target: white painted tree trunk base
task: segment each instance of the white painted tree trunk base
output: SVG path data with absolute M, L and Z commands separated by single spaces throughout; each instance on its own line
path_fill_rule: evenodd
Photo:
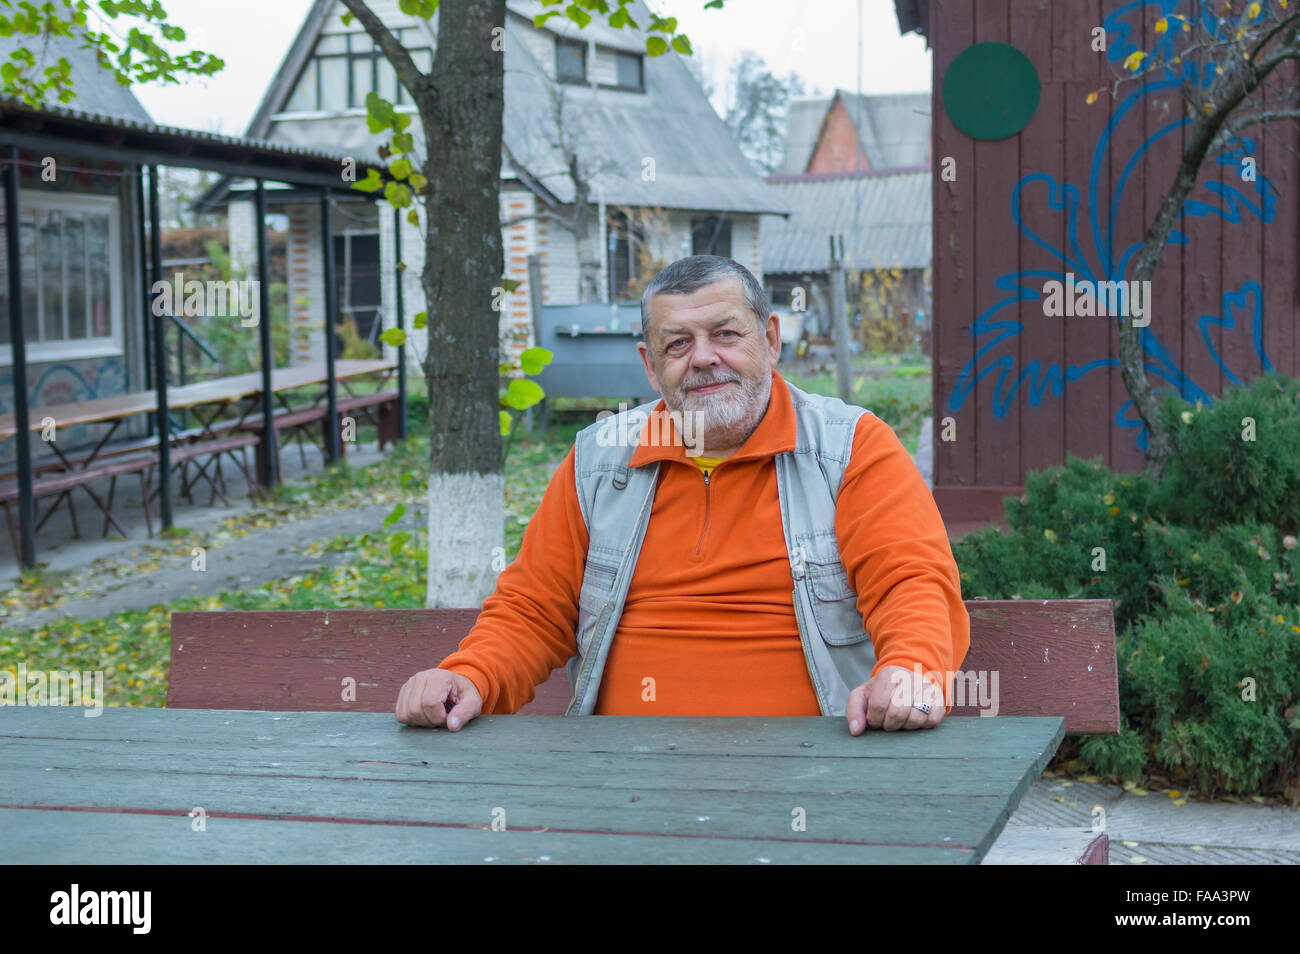
M 428 486 L 428 585 L 426 603 L 427 608 L 481 608 L 483 601 L 494 591 L 499 568 L 504 566 L 504 475 L 499 475 L 463 474 L 430 474 Z

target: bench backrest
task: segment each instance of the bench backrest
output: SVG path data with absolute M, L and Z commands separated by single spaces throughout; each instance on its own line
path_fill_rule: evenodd
M 457 648 L 478 617 L 477 609 L 352 609 L 332 610 L 172 613 L 172 652 L 167 707 L 179 708 L 392 712 L 402 683 L 417 671 L 433 667 Z M 971 619 L 972 645 L 960 672 L 976 674 L 984 688 L 981 697 L 972 680 L 959 676 L 953 681 L 966 694 L 965 705 L 955 706 L 952 715 L 977 716 L 995 688 L 998 715 L 1059 715 L 1065 719 L 1067 733 L 1118 733 L 1119 717 L 1115 638 L 1111 605 L 1109 600 L 995 601 L 974 600 L 966 603 Z M 571 698 L 568 679 L 563 668 L 554 671 L 521 714 L 561 715 Z

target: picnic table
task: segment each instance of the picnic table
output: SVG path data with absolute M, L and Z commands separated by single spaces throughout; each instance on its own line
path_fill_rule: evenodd
M 402 726 L 388 713 L 106 708 L 94 719 L 75 707 L 6 707 L 0 721 L 0 841 L 7 863 L 905 863 L 978 864 L 1064 737 L 1061 717 L 949 717 L 934 730 L 849 734 L 843 718 L 481 716 L 456 733 Z
M 88 424 L 110 424 L 107 430 L 89 451 L 79 448 L 77 457 L 69 458 L 55 441 L 45 443 L 57 458 L 32 469 L 49 475 L 34 484 L 35 496 L 58 496 L 37 524 L 38 530 L 64 500 L 68 502 L 75 537 L 81 537 L 70 495 L 78 486 L 105 516 L 104 534 L 111 523 L 124 537 L 127 533 L 112 514 L 117 477 L 138 473 L 149 535 L 153 535 L 148 499 L 160 489 L 148 490 L 149 478 L 159 458 L 153 438 L 111 448 L 108 443 L 127 418 L 158 411 L 157 391 L 151 390 L 30 409 L 28 430 L 41 431 L 45 419 L 52 418 L 59 429 Z M 260 456 L 261 446 L 254 431 L 260 427 L 261 372 L 250 373 L 168 388 L 168 409 L 190 409 L 199 425 L 169 439 L 171 464 L 182 468 L 182 490 L 188 497 L 193 484 L 204 478 L 226 503 L 218 457 L 254 446 Z M 309 408 L 290 409 L 284 392 L 325 383 L 327 377 L 324 361 L 272 371 L 272 393 L 281 406 L 271 437 L 278 457 L 280 425 L 298 428 L 312 421 L 325 420 L 325 389 L 316 394 Z M 340 413 L 355 409 L 367 412 L 376 401 L 395 399 L 395 391 L 368 396 L 353 394 L 347 382 L 366 375 L 381 373 L 380 389 L 396 369 L 396 362 L 381 360 L 340 360 L 335 363 L 336 378 L 345 393 L 338 402 Z M 18 483 L 11 474 L 0 486 L 0 499 L 15 551 L 20 547 L 9 507 L 17 499 Z M 16 435 L 17 429 L 13 414 L 0 415 L 0 442 Z M 101 499 L 89 486 L 91 480 L 110 479 L 108 500 Z M 252 493 L 256 481 L 243 458 L 234 458 L 243 469 Z M 218 424 L 217 420 L 233 406 L 238 419 Z M 194 459 L 197 473 L 192 481 L 184 469 Z
M 60 428 L 83 424 L 109 423 L 113 425 L 92 452 L 87 461 L 92 461 L 124 420 L 136 414 L 157 412 L 157 394 L 154 389 L 77 402 L 33 408 L 29 409 L 29 431 L 41 431 L 43 418 L 52 417 Z M 167 388 L 168 409 L 192 409 L 206 405 L 216 405 L 217 409 L 206 418 L 198 417 L 204 429 L 210 431 L 211 423 L 226 407 L 243 399 L 261 396 L 262 379 L 260 371 Z M 323 383 L 327 379 L 323 362 L 272 370 L 272 390 L 277 393 Z M 380 360 L 340 360 L 335 363 L 337 381 L 341 382 L 364 375 L 396 370 L 395 362 Z M 0 414 L 0 442 L 17 434 L 14 414 Z M 62 459 L 67 460 L 52 442 L 49 447 Z M 256 407 L 252 401 L 243 416 Z

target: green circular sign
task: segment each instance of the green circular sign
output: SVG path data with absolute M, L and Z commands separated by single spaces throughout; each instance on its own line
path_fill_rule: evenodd
M 956 127 L 971 138 L 982 140 L 1001 140 L 1017 134 L 1032 118 L 1040 101 L 1041 83 L 1033 63 L 1018 49 L 1005 43 L 985 42 L 967 47 L 952 60 L 942 79 L 942 97 L 945 110 Z

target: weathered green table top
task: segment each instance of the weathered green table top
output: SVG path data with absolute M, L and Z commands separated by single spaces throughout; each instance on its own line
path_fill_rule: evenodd
M 0 709 L 0 863 L 978 863 L 1064 736 L 1062 718 L 950 717 L 933 731 L 849 734 L 843 718 L 483 716 L 457 733 L 400 726 L 387 714 L 107 708 L 95 719 L 73 708 L 7 707 Z

